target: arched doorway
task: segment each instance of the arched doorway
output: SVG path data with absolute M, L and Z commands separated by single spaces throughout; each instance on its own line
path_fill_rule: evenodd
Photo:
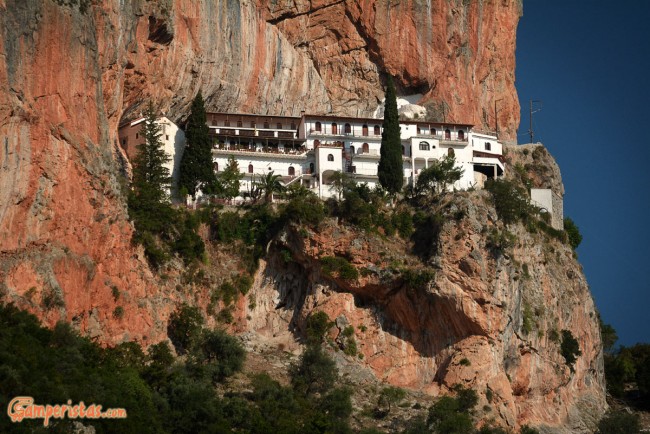
M 450 140 L 451 138 L 451 133 L 449 129 L 446 129 L 445 132 L 445 140 Z
M 345 134 L 351 134 L 352 131 L 351 126 L 349 123 L 346 123 L 345 126 Z
M 350 147 L 350 153 L 353 155 L 355 155 L 355 148 L 352 144 Z
M 251 174 L 252 174 L 254 169 L 253 170 L 253 166 L 254 165 L 250 164 L 248 166 L 248 173 Z
M 288 175 L 291 176 L 295 176 L 295 168 L 292 166 L 291 165 L 288 169 Z
M 365 125 L 365 123 L 362 127 L 362 135 L 364 136 L 368 136 L 368 125 Z
M 459 130 L 458 133 L 458 140 L 462 140 L 461 141 L 465 139 L 465 135 L 463 130 Z
M 367 143 L 363 143 L 362 147 L 362 151 L 364 154 L 369 153 L 369 144 Z
M 381 130 L 379 125 L 375 125 L 374 128 L 374 135 L 378 136 L 381 135 Z
M 332 129 L 332 133 L 333 135 L 337 135 L 338 133 L 338 127 L 336 123 L 332 123 L 331 128 Z
M 321 132 L 321 123 L 317 121 L 315 124 L 315 131 L 317 132 Z
M 455 157 L 455 152 L 453 148 L 449 148 L 447 154 L 451 157 Z

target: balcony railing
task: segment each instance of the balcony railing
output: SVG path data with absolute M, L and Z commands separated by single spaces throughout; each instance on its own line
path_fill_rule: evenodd
M 274 154 L 283 155 L 290 155 L 301 156 L 307 153 L 308 149 L 304 146 L 293 148 L 286 147 L 284 148 L 270 147 L 272 146 L 253 147 L 242 145 L 233 145 L 227 146 L 222 144 L 213 145 L 213 150 L 219 153 L 237 152 L 256 153 Z

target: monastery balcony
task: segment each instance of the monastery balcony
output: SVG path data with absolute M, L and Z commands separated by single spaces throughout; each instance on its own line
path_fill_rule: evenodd
M 448 145 L 465 146 L 469 144 L 468 138 L 466 137 L 462 138 L 452 137 L 447 137 L 445 138 L 439 138 L 441 146 L 442 145 Z
M 213 135 L 229 137 L 236 136 L 234 137 L 253 138 L 253 137 L 270 138 L 298 139 L 298 135 L 295 131 L 291 130 L 263 129 L 238 127 L 211 127 Z
M 348 137 L 359 138 L 365 140 L 381 140 L 382 137 L 381 134 L 377 135 L 371 133 L 365 134 L 355 131 L 349 132 L 337 131 L 337 133 L 327 132 L 325 129 L 321 130 L 311 129 L 307 132 L 309 136 L 337 137 Z
M 305 159 L 310 151 L 304 146 L 296 148 L 290 148 L 262 147 L 250 147 L 245 145 L 237 146 L 215 145 L 212 150 L 213 155 L 232 155 L 251 156 L 251 154 L 258 154 L 261 156 L 265 156 L 286 159 Z
M 504 156 L 500 154 L 481 151 L 473 151 L 473 157 L 476 158 L 492 158 L 496 159 L 503 165 L 505 165 L 505 158 Z
M 354 159 L 379 159 L 380 157 L 380 151 L 378 150 L 372 149 L 364 152 L 361 150 L 359 150 L 353 154 L 348 154 Z

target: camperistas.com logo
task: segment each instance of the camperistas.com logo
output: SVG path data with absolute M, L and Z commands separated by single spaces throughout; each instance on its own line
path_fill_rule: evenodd
M 10 402 L 7 409 L 7 413 L 13 423 L 19 423 L 26 419 L 43 419 L 43 424 L 46 428 L 50 424 L 50 419 L 124 419 L 128 416 L 125 408 L 116 408 L 103 410 L 102 405 L 94 404 L 85 405 L 83 401 L 74 404 L 69 399 L 66 404 L 58 404 L 54 405 L 48 404 L 43 405 L 35 404 L 33 397 L 23 396 L 13 398 Z

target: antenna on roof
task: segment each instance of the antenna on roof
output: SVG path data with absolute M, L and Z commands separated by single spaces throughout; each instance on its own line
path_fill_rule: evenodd
M 530 124 L 529 131 L 530 139 L 530 143 L 533 143 L 534 132 L 533 131 L 533 114 L 540 111 L 542 108 L 542 101 L 540 100 L 532 100 L 531 98 L 530 103 Z M 536 103 L 540 104 L 539 105 L 537 109 L 533 111 L 533 105 Z

